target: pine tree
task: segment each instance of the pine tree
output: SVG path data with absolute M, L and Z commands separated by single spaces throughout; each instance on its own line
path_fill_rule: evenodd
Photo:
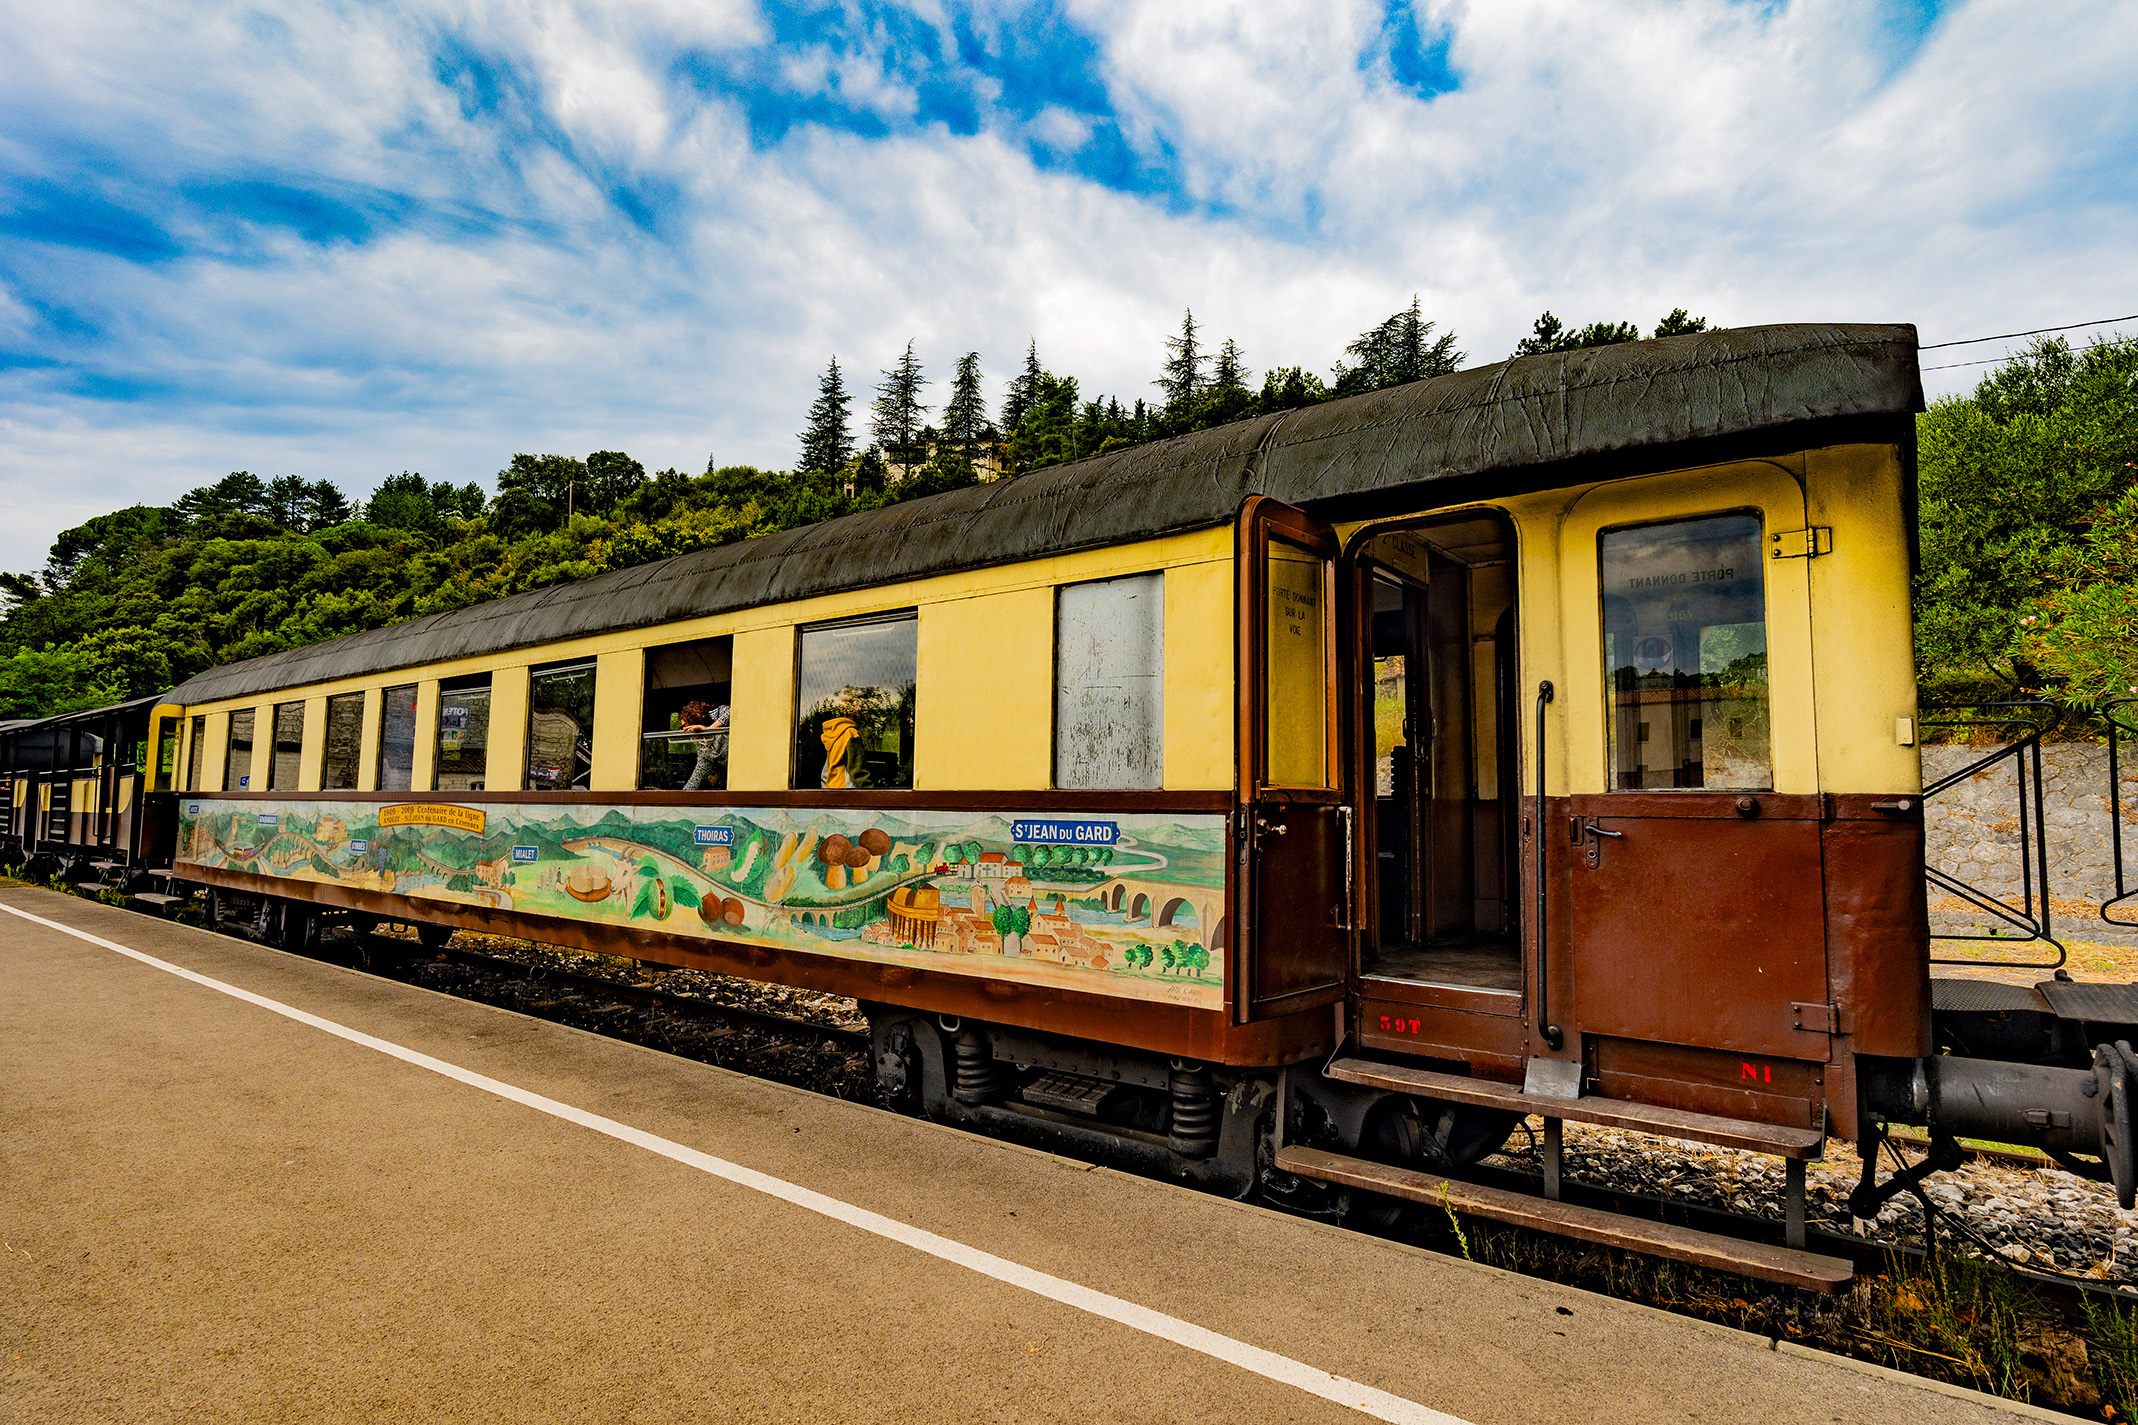
M 1203 366 L 1209 359 L 1200 351 L 1199 330 L 1191 311 L 1187 310 L 1178 336 L 1167 338 L 1166 344 L 1169 354 L 1163 367 L 1163 374 L 1154 383 L 1166 393 L 1168 413 L 1183 411 L 1203 387 Z
M 894 365 L 883 373 L 872 408 L 872 426 L 874 437 L 887 462 L 905 466 L 918 463 L 917 437 L 928 407 L 920 402 L 921 391 L 926 383 L 913 349 L 914 343 L 910 340 L 903 354 Z
M 969 352 L 957 361 L 950 399 L 944 410 L 943 435 L 945 444 L 955 448 L 969 460 L 974 457 L 978 445 L 983 437 L 987 418 L 981 388 L 981 377 L 978 352 Z
M 1394 314 L 1347 346 L 1347 354 L 1355 359 L 1355 364 L 1338 363 L 1331 383 L 1339 396 L 1372 391 L 1456 371 L 1465 355 L 1455 349 L 1456 336 L 1452 331 L 1433 338 L 1435 323 L 1424 319 L 1416 295 L 1409 307 Z
M 1691 317 L 1683 306 L 1674 309 L 1659 322 L 1652 333 L 1653 338 L 1663 338 L 1678 335 L 1699 333 L 1711 330 L 1705 318 Z
M 798 473 L 831 474 L 840 470 L 855 453 L 849 418 L 850 400 L 835 355 L 820 382 L 820 395 L 810 409 L 808 426 L 801 435 L 802 453 L 796 467 Z
M 1002 412 L 1001 427 L 1005 435 L 1013 434 L 1018 424 L 1031 409 L 1038 395 L 1042 371 L 1036 355 L 1036 339 L 1030 342 L 1023 372 L 1011 381 Z
M 1222 344 L 1216 359 L 1210 385 L 1218 390 L 1245 390 L 1247 386 L 1247 373 L 1244 363 L 1244 355 L 1234 340 L 1228 336 Z
M 1579 329 L 1569 328 L 1548 309 L 1534 323 L 1532 334 L 1517 344 L 1513 357 L 1590 348 L 1641 340 L 1638 326 L 1625 322 L 1593 322 Z M 1690 321 L 1680 309 L 1664 320 L 1668 324 L 1674 318 Z

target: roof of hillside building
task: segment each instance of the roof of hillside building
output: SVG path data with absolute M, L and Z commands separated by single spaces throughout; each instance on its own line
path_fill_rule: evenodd
M 1795 324 L 1740 328 L 1517 359 L 1272 415 L 413 620 L 206 671 L 173 690 L 169 700 L 188 705 L 457 659 L 1229 523 L 1249 495 L 1266 495 L 1331 518 L 1356 518 L 1574 482 L 1584 477 L 1553 466 L 1838 418 L 1907 415 L 1923 408 L 1915 328 L 1907 325 Z

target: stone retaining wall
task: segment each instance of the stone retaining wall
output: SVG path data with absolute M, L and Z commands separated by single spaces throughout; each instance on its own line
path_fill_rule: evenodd
M 2053 929 L 2059 938 L 2123 938 L 2100 921 L 2097 907 L 2113 893 L 2114 878 L 2110 840 L 2107 747 L 2099 742 L 2044 743 L 2041 750 L 2042 818 L 2047 840 Z M 2020 808 L 2015 781 L 2017 759 L 2005 758 L 1926 800 L 1926 860 L 1944 873 L 2016 906 L 2021 903 Z M 2138 763 L 2138 748 L 2126 748 L 2121 768 L 2126 880 L 2138 881 Z M 1925 786 L 2001 749 L 1993 746 L 1932 745 L 1921 748 Z M 1966 904 L 1948 897 L 1942 900 L 1932 886 L 1933 929 L 1957 929 L 1954 918 L 1966 918 Z M 2138 920 L 2138 899 L 2118 909 L 2121 917 Z

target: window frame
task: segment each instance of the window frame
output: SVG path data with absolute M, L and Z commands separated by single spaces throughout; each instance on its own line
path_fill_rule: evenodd
M 258 735 L 256 706 L 231 710 L 226 716 L 225 737 L 225 756 L 222 780 L 224 792 L 249 791 Z M 245 747 L 246 769 L 233 786 L 233 776 L 236 772 L 237 729 L 240 717 L 246 720 L 247 735 Z
M 300 699 L 273 704 L 270 717 L 270 753 L 265 791 L 294 791 L 301 787 L 303 776 L 302 757 L 306 702 Z M 282 753 L 282 726 L 284 712 L 295 709 L 296 747 L 292 755 L 291 780 L 286 786 L 277 774 Z
M 827 790 L 820 785 L 804 786 L 800 781 L 802 719 L 806 716 L 802 694 L 802 674 L 805 642 L 808 633 L 908 622 L 914 625 L 914 684 L 916 692 L 911 741 L 917 742 L 919 721 L 919 605 L 909 606 L 795 625 L 793 660 L 790 683 L 792 709 L 787 734 L 789 753 L 789 790 L 817 792 Z M 842 789 L 851 792 L 900 792 L 917 790 L 911 783 L 917 781 L 917 748 L 907 747 L 903 758 L 913 770 L 908 774 L 908 786 L 855 788 Z
M 1165 784 L 1166 662 L 1165 602 L 1167 569 L 1160 567 L 1056 584 L 1053 591 L 1053 625 L 1051 633 L 1049 692 L 1049 786 L 1056 790 L 1087 791 L 1161 791 Z M 1097 786 L 1065 783 L 1062 737 L 1062 702 L 1064 691 L 1062 668 L 1063 596 L 1073 590 L 1133 581 L 1154 584 L 1157 663 L 1155 674 L 1149 675 L 1155 684 L 1153 741 L 1157 761 L 1148 781 L 1115 786 Z
M 1516 511 L 1522 578 L 1554 592 L 1548 614 L 1559 622 L 1559 647 L 1548 652 L 1525 638 L 1525 707 L 1541 679 L 1551 679 L 1558 693 L 1549 707 L 1548 795 L 1586 795 L 1612 790 L 1607 738 L 1599 532 L 1605 529 L 1757 511 L 1768 543 L 1763 553 L 1769 669 L 1770 752 L 1774 795 L 1804 795 L 1821 791 L 1819 739 L 1813 668 L 1811 587 L 1814 559 L 1774 557 L 1776 535 L 1810 525 L 1809 499 L 1796 471 L 1775 459 L 1757 458 L 1614 479 L 1585 488 L 1560 512 Z M 1533 729 L 1524 727 L 1522 769 L 1524 795 L 1536 795 Z
M 1771 627 L 1768 568 L 1773 561 L 1766 557 L 1769 526 L 1768 512 L 1756 505 L 1740 505 L 1641 519 L 1617 521 L 1599 525 L 1595 532 L 1596 552 L 1597 633 L 1603 712 L 1605 792 L 1617 794 L 1640 792 L 1772 792 L 1775 775 L 1773 671 L 1770 662 L 1765 699 L 1769 723 L 1765 758 L 1767 787 L 1686 786 L 1625 787 L 1618 785 L 1613 722 L 1619 715 L 1607 656 L 1609 620 L 1608 593 L 1604 586 L 1604 539 L 1614 534 L 1735 517 L 1749 518 L 1754 524 L 1754 566 L 1759 580 L 1762 632 Z M 1649 723 L 1639 722 L 1639 741 L 1654 741 L 1646 736 Z
M 495 709 L 495 676 L 488 670 L 439 681 L 433 709 L 432 728 L 432 791 L 487 791 L 489 782 L 492 739 L 490 732 L 491 719 Z M 485 700 L 482 786 L 447 790 L 439 785 L 441 777 L 445 775 L 442 740 L 445 708 L 449 694 L 465 694 L 480 688 Z
M 363 726 L 368 707 L 369 689 L 360 689 L 328 696 L 324 699 L 320 772 L 320 787 L 322 791 L 357 790 L 361 783 L 363 752 Z M 357 707 L 357 731 L 353 746 L 354 758 L 347 786 L 336 786 L 329 778 L 329 770 L 332 765 L 335 712 L 337 704 L 346 705 L 353 698 Z
M 596 712 L 598 708 L 599 658 L 590 654 L 582 657 L 535 665 L 528 667 L 526 726 L 523 734 L 521 784 L 525 790 L 557 792 L 591 789 L 592 749 L 596 733 Z M 542 677 L 582 671 L 592 676 L 594 691 L 590 698 L 587 727 L 588 755 L 586 768 L 576 775 L 568 775 L 563 786 L 539 786 L 534 775 L 536 688 Z M 445 690 L 441 685 L 441 701 Z
M 415 752 L 421 737 L 420 710 L 421 705 L 420 684 L 413 682 L 381 687 L 381 714 L 374 767 L 372 791 L 414 791 Z M 387 755 L 393 695 L 404 691 L 408 696 L 409 742 L 407 781 L 403 786 L 387 786 L 389 763 Z

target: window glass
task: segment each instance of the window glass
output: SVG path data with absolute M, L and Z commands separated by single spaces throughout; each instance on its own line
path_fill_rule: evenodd
M 1083 789 L 1155 789 L 1163 783 L 1163 575 L 1151 574 L 1062 587 L 1057 595 L 1054 779 L 1057 787 Z
M 653 790 L 717 790 L 727 787 L 732 657 L 732 638 L 720 637 L 647 650 L 641 750 L 640 787 Z
M 365 694 L 357 692 L 330 697 L 327 701 L 322 780 L 323 790 L 355 790 L 358 782 Z
M 384 689 L 377 774 L 377 790 L 409 790 L 412 786 L 413 757 L 417 733 L 416 705 L 417 689 L 414 684 Z
M 591 737 L 593 728 L 596 664 L 590 661 L 534 668 L 530 676 L 530 705 L 525 786 L 536 791 L 590 787 Z
M 304 705 L 301 701 L 275 705 L 273 717 L 274 743 L 267 784 L 269 789 L 290 790 L 299 785 L 303 733 Z
M 189 792 L 200 791 L 202 768 L 205 758 L 205 715 L 196 715 L 190 721 L 187 750 L 187 770 L 185 790 Z
M 1760 519 L 1754 514 L 1729 514 L 1607 531 L 1600 536 L 1609 751 L 1615 789 L 1680 788 L 1770 790 L 1769 698 Z
M 1409 750 L 1410 690 L 1406 664 L 1410 641 L 1406 600 L 1401 585 L 1378 576 L 1372 582 L 1372 649 L 1374 744 L 1376 797 L 1395 798 L 1400 788 L 1409 796 Z
M 489 675 L 442 684 L 439 695 L 434 790 L 482 790 L 486 782 L 487 739 L 490 702 Z
M 223 791 L 249 790 L 252 757 L 255 709 L 248 708 L 230 713 L 223 784 Z
M 177 719 L 168 719 L 160 724 L 153 788 L 157 792 L 173 791 L 178 767 L 180 724 Z
M 1268 548 L 1264 661 L 1267 782 L 1275 786 L 1320 787 L 1328 786 L 1327 731 L 1328 678 L 1324 604 L 1324 560 L 1313 552 L 1280 539 L 1271 539 Z
M 801 629 L 799 634 L 797 699 L 798 719 L 794 785 L 799 788 L 911 788 L 917 655 L 917 618 L 909 612 L 894 617 Z

